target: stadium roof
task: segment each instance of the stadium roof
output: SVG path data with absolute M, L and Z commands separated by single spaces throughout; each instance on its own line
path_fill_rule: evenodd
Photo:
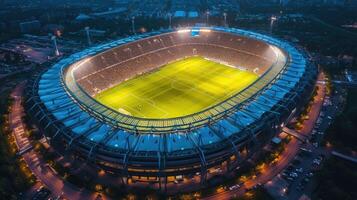
M 202 184 L 207 178 L 207 173 L 210 168 L 222 166 L 222 163 L 227 162 L 231 171 L 247 159 L 262 145 L 270 141 L 273 136 L 280 132 L 281 125 L 303 104 L 307 102 L 308 97 L 313 89 L 317 74 L 316 68 L 305 60 L 305 56 L 299 51 L 288 43 L 257 33 L 233 28 L 211 27 L 196 27 L 177 30 L 164 30 L 137 35 L 121 39 L 105 44 L 98 45 L 72 55 L 60 61 L 41 75 L 27 91 L 29 96 L 26 102 L 27 110 L 36 120 L 40 128 L 44 130 L 51 143 L 63 145 L 77 155 L 94 163 L 103 169 L 124 177 L 153 177 L 151 180 L 159 184 L 171 176 L 199 174 Z M 274 64 L 270 63 L 268 68 L 259 78 L 260 84 L 266 86 L 252 91 L 254 95 L 227 114 L 223 111 L 222 117 L 199 126 L 179 130 L 175 129 L 165 132 L 149 129 L 149 131 L 140 131 L 121 127 L 125 123 L 135 127 L 137 122 L 132 118 L 123 116 L 111 111 L 100 105 L 87 94 L 67 89 L 72 85 L 76 85 L 76 81 L 66 74 L 74 63 L 85 61 L 89 57 L 97 56 L 101 53 L 112 52 L 113 48 L 125 44 L 133 45 L 156 38 L 171 38 L 171 33 L 181 38 L 180 32 L 192 38 L 191 33 L 199 29 L 203 30 L 206 35 L 214 32 L 230 36 L 226 39 L 231 42 L 232 36 L 237 35 L 237 39 L 245 38 L 257 42 L 258 50 L 264 50 L 261 45 L 271 48 L 277 48 L 284 52 L 284 56 L 274 56 Z M 282 61 L 284 65 L 275 64 Z M 220 109 L 216 113 L 222 113 Z M 124 119 L 130 121 L 120 121 Z
M 287 51 L 290 57 L 290 65 L 283 70 L 273 84 L 264 90 L 241 109 L 228 118 L 224 118 L 215 123 L 192 130 L 190 135 L 179 131 L 166 134 L 134 134 L 126 130 L 113 127 L 96 117 L 82 104 L 73 103 L 73 99 L 68 94 L 63 85 L 61 77 L 62 71 L 71 64 L 88 56 L 93 55 L 113 47 L 153 35 L 168 32 L 166 31 L 148 33 L 114 41 L 110 43 L 96 46 L 73 55 L 60 61 L 42 75 L 39 85 L 38 94 L 49 112 L 55 117 L 56 121 L 60 121 L 71 131 L 64 133 L 73 139 L 81 137 L 87 143 L 95 146 L 99 144 L 114 151 L 126 151 L 130 149 L 141 152 L 159 152 L 164 151 L 168 153 L 195 149 L 197 145 L 202 146 L 215 144 L 230 137 L 235 136 L 242 139 L 246 133 L 241 131 L 254 124 L 267 113 L 272 113 L 273 108 L 286 99 L 289 94 L 293 91 L 295 87 L 303 78 L 306 71 L 306 62 L 302 54 L 289 44 L 267 36 L 252 32 L 238 29 L 214 27 L 211 30 L 228 32 L 258 39 L 279 47 Z
M 189 11 L 188 14 L 189 19 L 190 18 L 194 18 L 198 17 L 198 12 L 196 11 Z
M 184 11 L 175 11 L 174 16 L 175 17 L 179 18 L 180 17 L 186 17 L 186 12 Z
M 115 149 L 125 149 L 129 147 L 127 142 L 129 139 L 131 146 L 138 143 L 134 141 L 141 141 L 140 144 L 134 147 L 137 151 L 162 151 L 163 137 L 155 134 L 146 134 L 134 135 L 124 130 L 114 128 L 102 122 L 84 110 L 77 104 L 73 103 L 71 97 L 67 95 L 67 91 L 63 88 L 63 84 L 59 75 L 69 64 L 74 62 L 89 55 L 93 55 L 104 50 L 118 45 L 149 36 L 150 34 L 143 35 L 135 36 L 95 47 L 82 51 L 62 60 L 47 71 L 42 77 L 39 83 L 39 94 L 46 107 L 54 116 L 58 121 L 62 121 L 65 126 L 71 129 L 72 137 L 74 137 L 85 134 L 87 139 L 94 143 L 102 142 L 106 139 L 105 146 Z M 235 29 L 211 28 L 218 31 L 226 31 L 245 35 L 259 39 L 286 49 L 289 53 L 293 62 L 281 73 L 280 77 L 271 87 L 266 89 L 243 109 L 236 112 L 231 118 L 239 121 L 239 125 L 233 123 L 229 120 L 223 119 L 216 123 L 210 126 L 205 126 L 195 130 L 190 134 L 176 133 L 168 134 L 165 136 L 168 147 L 168 152 L 180 150 L 190 149 L 196 144 L 208 145 L 229 137 L 233 134 L 239 133 L 243 129 L 262 117 L 264 113 L 268 112 L 288 94 L 302 78 L 306 69 L 306 63 L 300 53 L 294 48 L 288 44 L 266 36 L 243 30 Z M 220 130 L 224 129 L 222 136 L 210 133 L 212 128 L 216 130 Z M 158 34 L 161 32 L 151 33 L 152 34 Z

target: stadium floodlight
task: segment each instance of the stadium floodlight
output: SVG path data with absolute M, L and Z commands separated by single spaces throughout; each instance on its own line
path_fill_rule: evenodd
M 89 47 L 92 43 L 90 37 L 90 29 L 88 26 L 86 27 L 85 28 L 87 39 L 87 40 Z
M 269 45 L 269 46 L 272 50 L 274 53 L 276 57 L 280 57 L 279 56 L 281 53 L 281 51 L 279 50 L 280 49 L 272 45 Z
M 200 32 L 211 32 L 211 30 L 209 29 L 200 29 Z
M 90 57 L 83 59 L 83 60 L 76 64 L 74 66 L 72 70 L 72 73 L 76 71 L 78 69 L 84 64 L 85 64 L 85 63 L 90 61 L 91 57 Z
M 52 36 L 51 39 L 53 41 L 54 45 L 55 52 L 55 56 L 59 56 L 60 54 L 59 50 L 58 49 L 57 43 L 56 36 Z
M 227 13 L 223 13 L 224 19 L 224 23 L 225 27 L 228 27 L 227 20 Z
M 182 29 L 177 31 L 179 33 L 186 33 L 192 31 L 189 29 Z

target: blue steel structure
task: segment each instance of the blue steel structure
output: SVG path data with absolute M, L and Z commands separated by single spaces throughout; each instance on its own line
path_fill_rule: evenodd
M 239 101 L 228 100 L 222 103 L 222 107 L 209 108 L 216 110 L 199 118 L 195 117 L 187 123 L 163 122 L 152 124 L 145 122 L 148 126 L 135 126 L 141 119 L 122 116 L 135 121 L 131 124 L 120 120 L 122 115 L 101 105 L 89 96 L 75 84 L 73 79 L 65 73 L 68 66 L 91 55 L 140 39 L 173 31 L 167 30 L 142 34 L 96 46 L 72 55 L 60 61 L 38 77 L 28 91 L 27 110 L 53 142 L 61 143 L 66 147 L 106 170 L 121 175 L 125 181 L 133 177 L 151 177 L 153 181 L 166 185 L 169 177 L 184 175 L 200 174 L 202 184 L 207 178 L 207 170 L 224 164 L 228 171 L 236 168 L 262 145 L 268 141 L 280 131 L 281 127 L 306 101 L 312 92 L 317 73 L 316 67 L 311 64 L 303 53 L 288 43 L 265 35 L 249 31 L 232 28 L 210 27 L 209 29 L 220 32 L 225 32 L 256 39 L 275 46 L 282 50 L 285 56 L 284 64 L 274 65 L 247 89 L 252 95 L 247 98 L 240 98 L 241 94 L 236 95 Z

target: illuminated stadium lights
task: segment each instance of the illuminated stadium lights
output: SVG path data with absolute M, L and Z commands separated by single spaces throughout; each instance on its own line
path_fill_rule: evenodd
M 85 58 L 79 62 L 75 64 L 73 68 L 70 73 L 71 73 L 71 75 L 74 79 L 74 73 L 78 71 L 78 70 L 83 71 L 87 70 L 85 69 L 87 68 L 81 67 L 81 66 L 89 62 L 90 62 L 91 58 L 92 57 L 87 57 L 89 58 Z
M 199 36 L 199 33 L 206 33 L 211 32 L 211 30 L 206 28 L 194 28 L 190 29 L 183 29 L 176 31 L 179 33 L 186 33 L 190 32 L 192 33 L 191 36 Z
M 211 30 L 209 29 L 199 29 L 200 32 L 211 32 Z
M 153 182 L 160 187 L 174 181 L 176 177 L 190 178 L 195 173 L 203 184 L 209 177 L 208 172 L 218 168 L 224 169 L 219 173 L 226 173 L 238 167 L 280 131 L 280 125 L 287 120 L 292 110 L 301 108 L 312 92 L 316 75 L 316 68 L 310 65 L 302 53 L 290 44 L 265 35 L 240 29 L 216 27 L 206 28 L 187 28 L 173 31 L 165 30 L 137 35 L 88 49 L 63 59 L 42 74 L 28 90 L 29 99 L 26 103 L 27 109 L 50 140 L 51 144 L 58 143 L 69 148 L 72 152 L 111 173 L 116 174 L 134 185 L 141 180 Z M 153 119 L 125 115 L 100 103 L 93 98 L 98 92 L 131 80 L 142 74 L 144 80 L 146 74 L 154 71 L 174 61 L 193 56 L 201 56 L 220 63 L 226 63 L 231 67 L 244 68 L 248 71 L 256 71 L 259 78 L 246 88 L 221 102 L 191 115 L 174 118 Z M 211 98 L 209 92 L 225 92 L 209 82 L 202 75 L 202 82 L 197 85 L 176 85 L 163 91 L 173 90 L 179 94 L 187 90 L 205 91 L 205 98 Z M 210 30 L 210 33 L 196 36 L 176 34 L 191 32 L 192 29 L 203 30 Z M 187 73 L 198 72 L 193 63 Z M 144 102 L 153 106 L 155 98 Z M 145 109 L 145 106 L 137 106 L 131 109 Z M 194 101 L 195 96 L 183 97 Z M 215 80 L 220 81 L 223 77 L 217 76 Z M 148 94 L 152 91 L 146 89 L 143 93 Z M 178 72 L 167 70 L 168 74 Z M 228 168 L 221 165 L 227 163 Z M 203 86 L 205 90 L 199 90 Z
M 222 117 L 226 113 L 230 112 L 235 109 L 235 106 L 239 105 L 248 99 L 257 92 L 267 85 L 265 84 L 258 84 L 255 82 L 240 93 L 233 95 L 227 100 L 192 115 L 184 116 L 177 118 L 172 118 L 157 120 L 159 119 L 141 118 L 125 115 L 124 113 L 120 113 L 97 102 L 92 98 L 93 94 L 86 94 L 90 91 L 84 89 L 78 84 L 76 79 L 75 79 L 71 69 L 68 69 L 66 73 L 71 75 L 65 76 L 66 88 L 69 93 L 80 102 L 94 101 L 99 106 L 101 110 L 114 113 L 108 116 L 106 114 L 103 119 L 114 126 L 119 128 L 123 128 L 129 131 L 150 132 L 154 129 L 156 133 L 176 131 L 177 130 L 185 130 L 190 129 L 193 127 L 199 127 L 211 122 Z M 285 55 L 279 50 L 279 55 L 275 57 L 271 54 L 273 60 L 266 63 L 268 61 L 260 61 L 266 64 L 260 63 L 260 68 L 267 69 L 268 65 L 274 64 L 270 67 L 275 70 L 269 70 L 269 73 L 263 75 L 269 80 L 275 77 L 275 74 L 282 70 L 286 61 Z M 217 51 L 221 48 L 225 55 L 229 53 L 228 49 L 215 45 L 213 45 L 211 51 Z M 224 58 L 231 60 L 237 54 L 236 51 L 231 51 L 235 55 L 222 57 L 223 52 L 222 51 L 217 59 L 221 60 Z M 102 91 L 111 86 L 110 84 L 103 88 L 92 87 L 97 92 Z M 82 76 L 86 78 L 93 76 L 96 72 L 81 71 L 89 74 Z M 238 57 L 237 64 L 234 66 L 241 66 L 240 62 L 244 59 Z M 204 43 L 206 47 L 200 51 L 207 51 L 209 46 L 214 44 L 208 45 Z M 156 66 L 162 66 L 167 63 L 157 63 Z M 267 45 L 264 49 L 265 53 L 269 53 L 265 50 L 270 48 Z M 192 49 L 185 53 L 193 54 Z M 178 54 L 176 56 L 187 57 L 183 55 Z M 94 111 L 94 114 L 98 114 L 102 116 L 103 115 Z M 85 81 L 81 77 L 79 81 Z M 94 108 L 90 107 L 86 108 L 90 110 Z M 102 69 L 97 71 L 102 73 Z M 129 123 L 125 123 L 128 121 L 133 121 Z M 196 37 L 195 35 L 190 38 Z M 176 45 L 172 47 L 176 48 Z M 78 67 L 76 64 L 74 67 Z M 207 55 L 206 57 L 211 57 Z M 259 66 L 257 61 L 257 66 Z
M 184 33 L 191 32 L 191 29 L 182 29 L 177 31 L 179 33 Z
M 270 45 L 268 46 L 272 49 L 276 56 L 277 56 L 281 53 L 280 49 L 277 48 L 277 47 Z

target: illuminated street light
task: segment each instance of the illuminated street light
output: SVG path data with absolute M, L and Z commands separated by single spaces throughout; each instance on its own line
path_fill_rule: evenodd
M 137 34 L 135 32 L 135 16 L 133 16 L 131 20 L 132 20 L 132 30 L 133 34 Z
M 227 20 L 227 13 L 223 13 L 224 19 L 224 23 L 225 27 L 228 27 Z
M 90 31 L 89 33 L 90 29 L 89 27 L 85 27 L 86 34 L 87 38 L 88 45 L 90 46 L 92 43 L 90 37 Z
M 284 187 L 282 190 L 282 193 L 285 194 L 287 192 L 287 188 Z
M 169 29 L 173 28 L 172 27 L 172 14 L 170 13 L 168 13 L 169 21 Z
M 206 21 L 207 27 L 209 24 L 209 17 L 210 13 L 208 9 L 206 12 Z
M 270 20 L 270 32 L 272 35 L 273 31 L 274 22 L 277 21 L 277 17 L 276 16 L 272 16 Z
M 51 39 L 52 40 L 54 44 L 55 56 L 59 56 L 60 55 L 57 44 L 56 36 L 52 36 Z

